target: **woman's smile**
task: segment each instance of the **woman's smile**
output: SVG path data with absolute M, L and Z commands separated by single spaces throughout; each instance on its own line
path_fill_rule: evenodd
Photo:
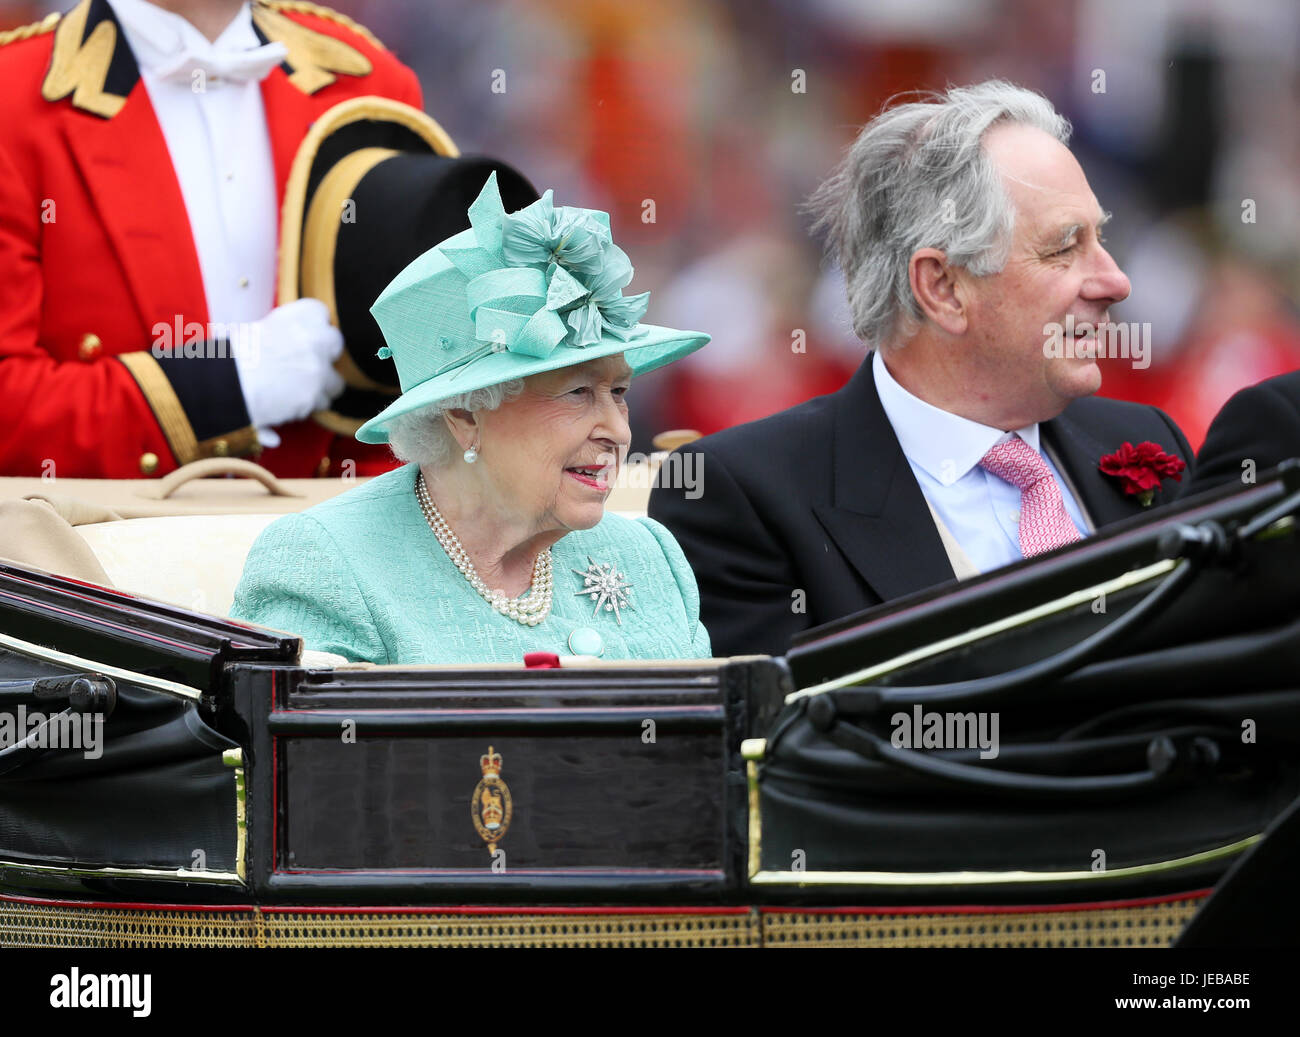
M 604 470 L 599 468 L 567 468 L 564 472 L 576 481 L 597 491 L 604 493 L 610 489 L 609 485 L 603 481 L 604 477 Z
M 569 466 L 564 469 L 565 474 L 571 477 L 579 483 L 603 494 L 607 494 L 612 489 L 618 469 L 618 464 L 607 464 L 600 461 L 590 464 Z

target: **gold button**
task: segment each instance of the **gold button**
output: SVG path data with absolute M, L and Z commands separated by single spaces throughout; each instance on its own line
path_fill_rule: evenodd
M 223 438 L 217 440 L 213 445 L 213 452 L 215 456 L 224 457 L 229 454 L 229 442 Z
M 82 361 L 88 362 L 96 358 L 102 350 L 102 341 L 98 336 L 92 333 L 88 333 L 83 336 L 79 348 L 79 356 Z
M 326 456 L 322 457 L 318 465 L 317 474 L 318 477 L 324 477 L 328 475 L 330 469 L 331 463 L 330 457 Z
M 147 452 L 142 454 L 139 460 L 139 467 L 141 472 L 145 475 L 151 475 L 157 470 L 159 463 L 159 459 L 157 455 L 151 452 Z
M 238 282 L 240 288 L 245 288 L 250 284 L 248 277 L 241 277 Z

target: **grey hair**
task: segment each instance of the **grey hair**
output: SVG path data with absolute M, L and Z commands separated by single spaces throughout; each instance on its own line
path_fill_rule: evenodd
M 992 162 L 983 149 L 983 137 L 991 127 L 1004 122 L 1036 127 L 1068 145 L 1071 125 L 1042 94 L 996 79 L 979 84 L 919 95 L 923 99 L 886 108 L 861 130 L 842 163 L 811 197 L 807 208 L 816 217 L 815 230 L 826 231 L 828 251 L 843 270 L 854 330 L 870 346 L 886 348 L 915 331 L 923 317 L 909 286 L 909 262 L 916 249 L 931 247 L 944 251 L 949 261 L 980 278 L 1001 271 L 1008 258 L 1016 211 Z
M 523 379 L 513 379 L 505 382 L 445 398 L 429 406 L 394 418 L 389 427 L 389 444 L 397 459 L 436 469 L 445 465 L 459 447 L 444 419 L 444 413 L 449 410 L 492 411 L 522 392 L 525 384 Z

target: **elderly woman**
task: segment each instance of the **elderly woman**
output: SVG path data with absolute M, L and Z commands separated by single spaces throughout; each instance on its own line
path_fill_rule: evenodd
M 254 544 L 235 595 L 234 617 L 300 634 L 308 647 L 374 663 L 520 662 L 528 651 L 601 656 L 608 659 L 708 657 L 710 648 L 693 576 L 673 536 L 653 520 L 605 515 L 604 506 L 630 439 L 626 394 L 631 378 L 705 345 L 709 336 L 640 324 L 649 293 L 624 297 L 633 267 L 611 239 L 606 213 L 553 206 L 550 194 L 515 214 L 504 213 L 494 175 L 469 210 L 471 226 L 418 258 L 393 281 L 372 308 L 398 371 L 403 395 L 357 432 L 362 442 L 387 443 L 406 465 L 314 508 L 274 521 Z

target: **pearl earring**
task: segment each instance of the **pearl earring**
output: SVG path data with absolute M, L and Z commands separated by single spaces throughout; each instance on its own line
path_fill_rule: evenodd
M 464 463 L 471 464 L 475 463 L 478 457 L 477 447 L 475 445 L 466 450 L 463 455 Z

